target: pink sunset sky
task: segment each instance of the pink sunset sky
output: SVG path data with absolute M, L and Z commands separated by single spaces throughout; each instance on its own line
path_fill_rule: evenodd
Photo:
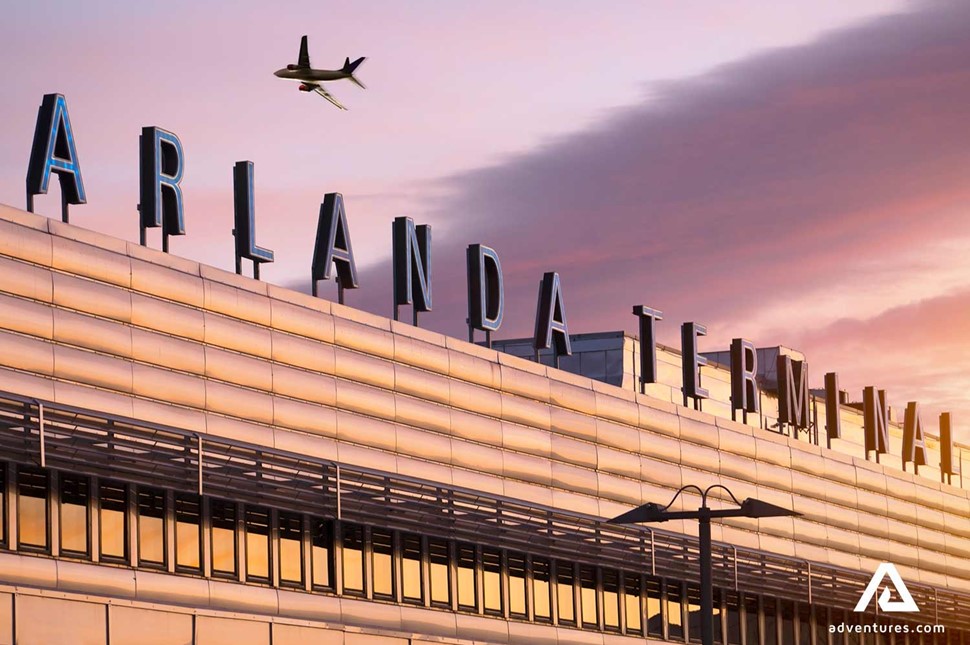
M 637 328 L 630 306 L 642 303 L 665 311 L 659 339 L 676 346 L 679 322 L 696 319 L 710 329 L 701 349 L 714 351 L 741 335 L 761 346 L 782 344 L 807 353 L 815 388 L 826 371 L 837 371 L 855 401 L 866 384 L 886 389 L 894 409 L 920 400 L 926 425 L 935 430 L 937 411 L 952 410 L 963 440 L 970 440 L 970 28 L 970 5 L 958 2 L 819 1 L 807 2 L 557 2 L 301 2 L 278 8 L 259 2 L 207 3 L 29 2 L 6 8 L 0 34 L 4 97 L 0 105 L 0 202 L 24 207 L 24 179 L 37 106 L 48 91 L 68 98 L 89 204 L 72 208 L 73 224 L 137 240 L 137 141 L 141 126 L 156 125 L 178 133 L 185 150 L 186 237 L 172 239 L 172 253 L 232 269 L 232 165 L 242 159 L 255 162 L 258 244 L 276 251 L 277 263 L 262 268 L 265 281 L 307 290 L 318 207 L 324 192 L 344 193 L 362 284 L 347 304 L 390 315 L 390 222 L 400 214 L 434 226 L 434 312 L 422 316 L 422 325 L 464 337 L 464 247 L 481 241 L 500 252 L 506 280 L 506 320 L 499 337 L 528 336 L 533 325 L 536 284 L 545 270 L 561 272 L 571 333 Z M 301 34 L 308 34 L 314 67 L 338 68 L 345 57 L 369 57 L 358 73 L 368 90 L 340 81 L 329 86 L 347 113 L 271 74 L 295 59 Z M 58 187 L 37 201 L 39 213 L 58 217 Z

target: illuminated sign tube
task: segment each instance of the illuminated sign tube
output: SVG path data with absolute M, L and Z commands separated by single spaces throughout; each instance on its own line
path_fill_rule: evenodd
M 51 172 L 56 173 L 59 178 L 61 191 L 62 221 L 69 222 L 69 204 L 86 204 L 86 195 L 80 169 L 74 137 L 65 97 L 60 94 L 46 94 L 39 108 L 26 179 L 26 204 L 28 212 L 34 212 L 34 195 L 47 194 Z
M 496 251 L 489 247 L 479 244 L 472 244 L 466 248 L 466 261 L 468 292 L 468 315 L 469 341 L 474 343 L 474 330 L 484 331 L 486 335 L 485 345 L 491 349 L 491 334 L 500 328 L 504 314 L 504 285 L 500 260 Z
M 318 281 L 323 280 L 330 280 L 334 266 L 337 271 L 336 280 L 338 288 L 338 303 L 344 305 L 344 289 L 355 289 L 359 287 L 349 228 L 347 222 L 343 198 L 340 193 L 327 193 L 320 207 L 314 250 L 311 267 L 312 295 L 318 296 Z
M 169 235 L 185 235 L 183 198 L 180 184 L 184 171 L 184 158 L 182 144 L 175 134 L 157 127 L 144 127 L 140 139 L 140 201 L 138 207 L 140 218 L 140 244 L 147 245 L 146 229 L 157 227 L 162 228 L 162 251 L 169 252 Z
M 272 250 L 264 249 L 256 245 L 255 238 L 254 168 L 253 161 L 240 161 L 235 164 L 233 171 L 234 187 L 234 228 L 232 232 L 235 240 L 235 266 L 237 274 L 242 274 L 242 258 L 252 260 L 254 278 L 258 280 L 260 264 L 274 262 L 274 254 Z

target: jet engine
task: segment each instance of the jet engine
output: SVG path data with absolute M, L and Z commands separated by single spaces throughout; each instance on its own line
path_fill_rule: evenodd
M 312 90 L 313 89 L 309 86 L 305 84 L 300 84 L 298 89 L 304 92 L 308 92 Z

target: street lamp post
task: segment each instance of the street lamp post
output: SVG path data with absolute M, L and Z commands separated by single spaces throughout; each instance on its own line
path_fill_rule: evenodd
M 695 485 L 686 485 L 678 490 L 671 501 L 665 506 L 650 502 L 642 505 L 608 521 L 609 523 L 626 524 L 662 522 L 679 519 L 696 519 L 699 524 L 699 546 L 701 590 L 701 640 L 704 645 L 713 645 L 713 597 L 711 541 L 711 520 L 732 517 L 742 517 L 759 518 L 789 516 L 798 516 L 802 514 L 753 498 L 747 498 L 741 503 L 727 487 L 715 483 L 704 490 Z M 682 492 L 689 489 L 696 490 L 701 497 L 701 506 L 695 511 L 668 511 Z M 738 508 L 712 509 L 707 506 L 708 493 L 717 488 L 724 490 L 738 506 Z

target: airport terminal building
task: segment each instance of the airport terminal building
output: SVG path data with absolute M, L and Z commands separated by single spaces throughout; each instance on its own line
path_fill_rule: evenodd
M 638 344 L 622 332 L 573 337 L 573 356 L 556 368 L 532 357 L 528 346 L 509 340 L 490 349 L 8 207 L 0 209 L 0 644 L 70 643 L 452 645 L 523 643 L 542 645 L 699 642 L 698 528 L 691 521 L 629 527 L 604 521 L 650 500 L 665 505 L 682 485 L 724 484 L 740 499 L 753 497 L 800 512 L 800 517 L 725 520 L 714 524 L 715 640 L 729 645 L 968 644 L 970 640 L 970 497 L 960 477 L 941 477 L 941 450 L 962 467 L 962 450 L 927 438 L 928 462 L 916 473 L 904 471 L 902 425 L 891 423 L 889 450 L 877 461 L 866 459 L 862 411 L 848 401 L 838 407 L 842 437 L 824 440 L 825 399 L 812 395 L 815 432 L 792 432 L 777 419 L 771 371 L 762 372 L 762 413 L 732 422 L 729 371 L 718 354 L 701 371 L 710 395 L 699 411 L 682 404 L 680 352 L 660 346 L 657 382 L 638 389 Z M 852 611 L 881 562 L 895 563 L 920 612 Z M 829 630 L 841 624 L 897 624 L 899 633 L 862 635 Z M 686 492 L 673 508 L 698 508 L 698 497 Z M 798 356 L 787 348 L 764 348 L 764 366 L 778 354 Z

